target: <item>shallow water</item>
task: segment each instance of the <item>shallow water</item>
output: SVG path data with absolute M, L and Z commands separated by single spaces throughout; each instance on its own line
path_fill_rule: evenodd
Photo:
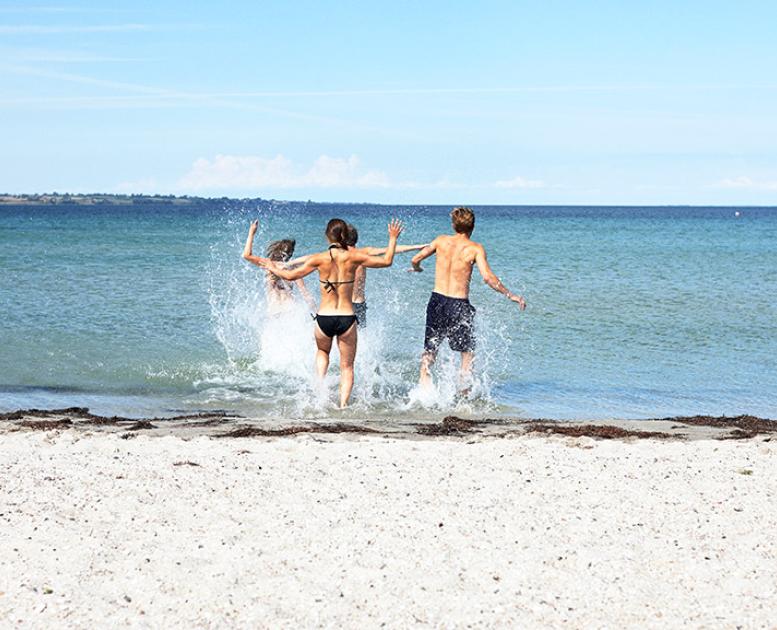
M 413 392 L 423 337 L 424 308 L 433 282 L 432 263 L 422 275 L 405 273 L 410 255 L 398 256 L 393 268 L 368 272 L 369 329 L 360 335 L 354 408 L 344 414 L 333 410 L 337 373 L 331 374 L 327 392 L 317 392 L 311 378 L 313 360 L 312 323 L 303 303 L 282 320 L 265 314 L 262 272 L 239 258 L 250 219 L 261 218 L 256 251 L 273 238 L 296 237 L 298 254 L 323 249 L 322 227 L 331 216 L 340 216 L 360 227 L 360 245 L 384 245 L 388 216 L 397 215 L 409 224 L 402 243 L 425 242 L 448 229 L 448 207 L 399 207 L 216 200 L 197 207 L 0 207 L 0 409 L 85 405 L 97 412 L 142 416 L 218 408 L 256 417 L 415 417 L 431 410 L 478 414 L 568 418 L 614 417 L 635 418 L 694 413 L 777 415 L 777 208 L 588 208 L 478 207 L 475 237 L 487 246 L 490 263 L 508 287 L 524 293 L 530 306 L 524 314 L 475 278 L 471 298 L 478 311 L 478 375 L 472 399 L 455 402 L 455 357 L 446 349 L 440 354 L 435 395 L 422 399 Z M 306 283 L 317 294 L 317 278 Z

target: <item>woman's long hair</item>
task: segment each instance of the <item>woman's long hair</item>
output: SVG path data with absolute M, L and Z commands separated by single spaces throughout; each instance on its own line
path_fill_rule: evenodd
M 292 258 L 295 248 L 295 239 L 284 239 L 272 242 L 268 246 L 266 252 L 267 257 L 271 260 L 279 262 L 285 262 Z M 281 290 L 285 289 L 287 286 L 284 280 L 274 274 L 270 273 L 269 275 L 271 286 L 276 289 Z
M 331 243 L 336 244 L 345 251 L 348 247 L 349 232 L 347 223 L 341 219 L 333 218 L 328 222 L 325 233 L 328 239 Z

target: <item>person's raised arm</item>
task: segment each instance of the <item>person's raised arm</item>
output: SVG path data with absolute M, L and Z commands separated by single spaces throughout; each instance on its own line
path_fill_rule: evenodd
M 403 229 L 402 223 L 396 219 L 392 219 L 388 225 L 389 241 L 384 255 L 381 257 L 372 256 L 360 250 L 359 253 L 360 258 L 359 261 L 364 267 L 373 268 L 384 268 L 392 265 L 397 244 L 397 240 Z
M 313 272 L 318 266 L 316 256 L 311 256 L 302 264 L 292 269 L 287 269 L 278 263 L 267 258 L 255 257 L 258 261 L 255 263 L 283 279 L 290 281 L 294 281 L 302 278 Z
M 395 249 L 395 253 L 403 253 L 420 250 L 427 246 L 429 244 L 419 244 L 415 245 L 397 245 Z M 374 256 L 384 255 L 387 249 L 386 247 L 379 248 L 377 247 L 365 247 L 360 249 L 369 255 Z
M 435 253 L 437 248 L 437 238 L 429 244 L 423 247 L 411 260 L 411 269 L 408 271 L 417 272 L 422 272 L 423 270 L 419 263 Z
M 258 220 L 256 220 L 251 223 L 242 255 L 242 258 L 250 262 L 259 266 L 262 266 L 260 262 L 260 257 L 255 256 L 252 254 L 252 250 L 255 234 L 258 228 Z
M 486 253 L 484 247 L 478 247 L 478 249 L 475 260 L 479 271 L 485 283 L 494 290 L 504 295 L 512 301 L 517 303 L 522 311 L 527 307 L 525 301 L 522 296 L 514 294 L 506 288 L 499 278 L 493 272 L 488 263 Z

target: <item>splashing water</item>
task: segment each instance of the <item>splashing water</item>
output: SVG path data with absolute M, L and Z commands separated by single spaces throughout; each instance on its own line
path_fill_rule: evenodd
M 313 336 L 314 321 L 300 297 L 283 313 L 270 313 L 264 287 L 264 271 L 244 263 L 234 255 L 244 240 L 248 222 L 243 212 L 224 217 L 226 237 L 211 245 L 211 263 L 209 267 L 209 299 L 215 335 L 227 354 L 228 363 L 211 378 L 202 379 L 198 383 L 208 394 L 207 402 L 211 404 L 222 398 L 262 404 L 260 412 L 289 414 L 304 417 L 319 417 L 333 412 L 339 378 L 337 342 L 333 343 L 328 376 L 320 385 L 314 375 L 315 346 Z M 419 397 L 416 384 L 422 343 L 415 347 L 405 342 L 400 322 L 408 316 L 408 306 L 403 296 L 411 277 L 399 275 L 399 282 L 386 282 L 384 270 L 369 270 L 368 277 L 369 327 L 359 330 L 353 395 L 346 416 L 405 415 L 412 417 L 429 409 L 456 409 L 461 413 L 495 408 L 490 399 L 489 365 L 495 357 L 495 344 L 505 344 L 504 329 L 491 329 L 479 316 L 478 331 L 490 330 L 489 334 L 480 334 L 483 350 L 479 354 L 478 373 L 473 380 L 470 397 L 457 397 L 458 357 L 443 348 L 436 369 L 435 387 Z M 269 241 L 288 236 L 311 235 L 304 241 L 323 244 L 321 236 L 313 233 L 322 227 L 298 216 L 283 216 L 284 234 L 273 233 L 279 218 L 270 209 L 256 208 L 261 226 L 254 241 L 257 252 Z M 424 308 L 411 314 L 417 328 L 415 336 L 422 340 Z M 398 256 L 394 265 L 405 268 L 408 262 Z M 317 276 L 313 274 L 308 283 L 318 285 Z M 317 296 L 318 286 L 312 286 L 312 293 Z
M 448 207 L 389 208 L 377 206 L 214 200 L 187 207 L 164 205 L 110 206 L 2 207 L 0 221 L 0 408 L 89 406 L 97 413 L 145 416 L 220 409 L 252 417 L 400 419 L 408 422 L 442 412 L 568 418 L 655 417 L 697 413 L 777 417 L 777 302 L 777 209 L 749 208 L 738 218 L 727 208 L 564 208 L 478 207 L 475 239 L 486 244 L 491 265 L 508 287 L 525 295 L 530 308 L 523 314 L 473 276 L 472 303 L 476 307 L 477 349 L 472 395 L 457 399 L 458 357 L 444 343 L 434 369 L 435 387 L 430 393 L 416 390 L 424 333 L 425 307 L 433 285 L 432 263 L 423 274 L 407 274 L 409 254 L 397 255 L 393 268 L 367 272 L 368 329 L 360 331 L 352 409 L 337 412 L 338 350 L 333 348 L 330 374 L 320 390 L 314 378 L 313 323 L 301 302 L 280 318 L 267 312 L 263 272 L 240 258 L 250 220 L 260 218 L 256 252 L 277 238 L 296 238 L 298 255 L 325 249 L 323 228 L 334 215 L 358 225 L 361 245 L 384 246 L 388 216 L 398 216 L 408 224 L 401 243 L 422 243 L 449 229 Z M 318 278 L 308 278 L 308 290 L 318 296 Z

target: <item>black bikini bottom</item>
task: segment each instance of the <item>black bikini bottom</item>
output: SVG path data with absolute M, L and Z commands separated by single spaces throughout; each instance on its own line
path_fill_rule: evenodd
M 356 315 L 319 315 L 315 316 L 318 325 L 324 334 L 331 338 L 342 335 L 349 330 L 356 321 Z

